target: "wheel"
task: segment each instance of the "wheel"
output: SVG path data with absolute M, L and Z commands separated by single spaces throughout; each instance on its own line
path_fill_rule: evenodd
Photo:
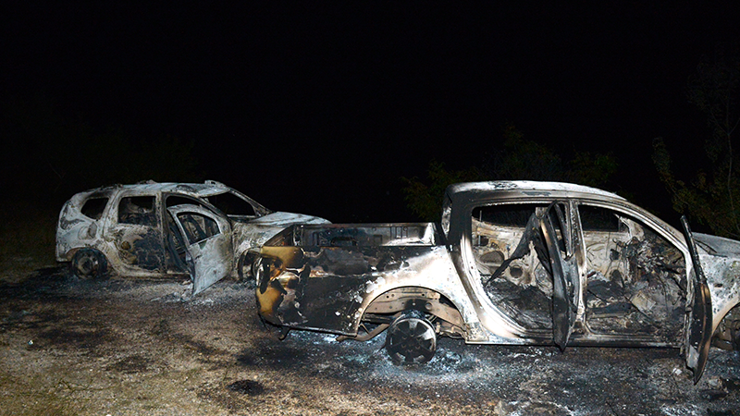
M 395 364 L 412 363 L 426 363 L 432 359 L 436 350 L 436 334 L 433 326 L 424 316 L 420 311 L 413 310 L 405 312 L 393 321 L 388 330 L 386 337 L 386 350 Z
M 731 351 L 740 351 L 740 306 L 736 306 L 728 312 L 726 316 L 721 321 L 715 333 L 712 341 L 712 345 L 721 349 Z
M 254 265 L 255 255 L 248 252 L 244 252 L 239 258 L 237 264 L 237 277 L 238 281 L 243 282 L 255 276 Z
M 732 348 L 733 351 L 740 351 L 740 321 L 732 321 L 729 327 L 730 332 L 731 336 Z
M 71 263 L 71 267 L 74 274 L 81 279 L 99 279 L 107 276 L 108 268 L 107 261 L 104 255 L 100 252 L 96 250 L 88 248 L 83 248 L 76 252 Z

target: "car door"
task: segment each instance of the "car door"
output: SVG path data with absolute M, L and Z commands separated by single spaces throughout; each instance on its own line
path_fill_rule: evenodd
M 703 372 L 707 361 L 711 338 L 712 312 L 710 292 L 699 259 L 696 245 L 694 240 L 686 217 L 682 216 L 681 220 L 693 267 L 690 277 L 693 288 L 692 295 L 687 303 L 686 332 L 686 342 L 685 346 L 687 366 L 692 369 L 694 377 L 694 383 L 697 383 Z
M 145 195 L 137 193 L 121 195 L 119 199 L 113 201 L 115 207 L 111 211 L 109 225 L 106 234 L 111 237 L 107 239 L 114 248 L 116 255 L 124 269 L 124 273 L 134 275 L 160 273 L 165 270 L 164 261 L 165 256 L 164 251 L 161 225 L 157 213 L 157 199 L 155 194 Z
M 568 220 L 563 210 L 563 204 L 553 203 L 548 209 L 538 214 L 540 218 L 540 227 L 544 244 L 547 250 L 547 258 L 549 262 L 549 271 L 553 278 L 553 295 L 552 299 L 553 315 L 553 341 L 562 349 L 566 348 L 575 323 L 580 284 L 577 267 L 572 250 L 572 237 Z
M 231 225 L 227 219 L 203 207 L 189 204 L 167 207 L 173 221 L 180 235 L 178 241 L 182 242 L 181 252 L 176 253 L 184 262 L 193 280 L 193 295 L 199 293 L 230 273 L 233 261 L 233 251 L 231 237 Z

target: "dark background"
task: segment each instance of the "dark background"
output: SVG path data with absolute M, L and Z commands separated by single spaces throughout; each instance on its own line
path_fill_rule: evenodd
M 502 146 L 504 126 L 512 123 L 529 139 L 542 143 L 566 159 L 576 151 L 611 152 L 620 164 L 612 188 L 676 224 L 670 201 L 650 159 L 654 137 L 663 137 L 674 157 L 674 170 L 688 178 L 703 164 L 703 143 L 710 135 L 705 116 L 687 102 L 686 84 L 703 57 L 712 56 L 718 43 L 739 41 L 740 14 L 735 3 L 620 2 L 523 2 L 479 5 L 420 2 L 361 3 L 285 2 L 246 3 L 238 6 L 179 3 L 171 5 L 29 3 L 0 7 L 1 97 L 6 111 L 21 102 L 39 100 L 51 104 L 59 118 L 83 122 L 94 132 L 118 131 L 135 148 L 170 136 L 192 144 L 200 175 L 229 184 L 273 209 L 315 214 L 337 222 L 416 220 L 403 201 L 401 177 L 424 177 L 430 160 L 440 161 L 453 170 L 483 163 Z M 59 204 L 71 194 L 59 194 L 59 189 L 80 190 L 109 183 L 76 183 L 28 154 L 46 151 L 44 145 L 28 149 L 6 143 L 4 185 L 24 197 L 10 182 L 39 187 L 44 179 L 25 184 L 22 177 L 30 170 L 50 181 L 67 181 L 49 191 L 48 204 Z M 99 171 L 119 169 L 112 161 Z M 95 156 L 115 161 L 115 153 Z

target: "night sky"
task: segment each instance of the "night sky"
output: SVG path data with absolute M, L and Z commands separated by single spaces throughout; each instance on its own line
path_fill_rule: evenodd
M 708 133 L 705 117 L 686 101 L 686 83 L 704 56 L 712 56 L 717 44 L 740 41 L 740 9 L 733 0 L 708 6 L 703 2 L 598 2 L 562 6 L 559 2 L 518 2 L 514 5 L 466 5 L 423 2 L 340 2 L 341 6 L 315 2 L 245 2 L 240 6 L 180 3 L 168 6 L 97 3 L 78 7 L 59 2 L 2 6 L 0 97 L 42 96 L 52 100 L 65 117 L 83 119 L 96 129 L 119 128 L 140 142 L 168 135 L 195 142 L 196 154 L 207 176 L 237 188 L 271 208 L 319 215 L 336 222 L 415 220 L 402 199 L 400 177 L 423 176 L 433 158 L 456 170 L 482 163 L 502 145 L 504 127 L 511 122 L 529 139 L 544 144 L 567 159 L 575 151 L 612 152 L 619 164 L 616 183 L 640 204 L 672 219 L 669 196 L 660 183 L 650 158 L 652 140 L 661 135 L 675 155 L 678 174 L 692 175 Z

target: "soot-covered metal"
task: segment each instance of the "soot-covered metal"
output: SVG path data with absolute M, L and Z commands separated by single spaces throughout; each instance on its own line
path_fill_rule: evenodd
M 457 184 L 447 189 L 441 224 L 388 224 L 294 225 L 266 242 L 254 264 L 260 317 L 272 324 L 292 328 L 326 331 L 340 335 L 340 339 L 367 340 L 386 330 L 387 351 L 397 362 L 424 362 L 433 358 L 437 335 L 460 337 L 468 343 L 577 346 L 585 345 L 672 347 L 687 350 L 687 365 L 695 371 L 696 379 L 702 374 L 705 349 L 686 343 L 697 334 L 714 334 L 714 344 L 727 348 L 740 347 L 740 322 L 736 306 L 740 300 L 740 242 L 678 230 L 620 197 L 604 191 L 571 184 L 518 181 Z M 695 240 L 700 250 L 694 261 L 686 242 Z M 699 310 L 711 311 L 709 320 L 697 316 Z M 706 279 L 697 278 L 698 264 L 705 271 Z
M 271 211 L 245 195 L 218 182 L 210 181 L 203 183 L 159 183 L 148 181 L 133 185 L 115 185 L 78 193 L 65 203 L 59 217 L 56 240 L 56 259 L 61 262 L 70 262 L 75 273 L 84 279 L 105 276 L 111 272 L 126 276 L 155 277 L 190 275 L 193 280 L 193 294 L 198 293 L 225 276 L 245 278 L 251 268 L 251 261 L 263 243 L 289 225 L 301 223 L 329 223 L 324 219 L 306 215 Z

